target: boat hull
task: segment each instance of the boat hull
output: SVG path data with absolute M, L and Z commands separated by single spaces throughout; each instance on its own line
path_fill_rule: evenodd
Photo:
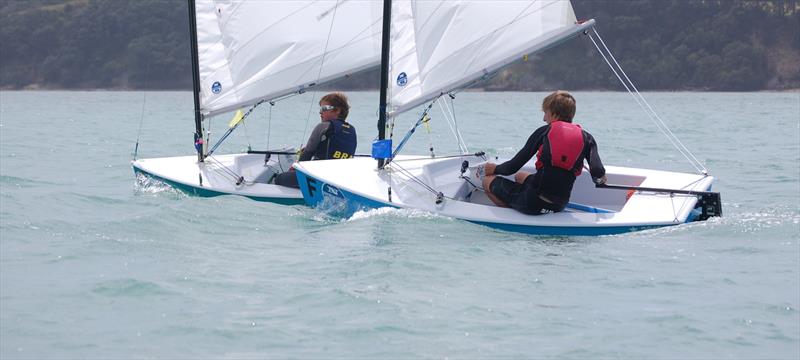
M 473 156 L 460 159 L 430 159 L 418 161 L 400 158 L 396 165 L 406 160 L 402 172 L 397 169 L 377 170 L 369 159 L 349 159 L 334 163 L 326 161 L 296 164 L 301 191 L 307 205 L 333 211 L 333 215 L 348 217 L 358 211 L 383 207 L 419 209 L 507 231 L 547 235 L 608 235 L 681 224 L 696 220 L 699 213 L 696 209 L 697 197 L 688 195 L 673 195 L 594 188 L 588 175 L 581 176 L 576 183 L 570 203 L 564 212 L 536 216 L 524 215 L 514 210 L 493 205 L 475 185 L 480 186 L 479 177 L 469 173 L 477 171 L 474 165 L 461 178 L 460 169 L 464 159 L 475 165 L 484 160 Z M 708 191 L 714 179 L 708 176 L 619 167 L 607 167 L 609 179 L 615 183 L 633 186 L 657 185 L 661 187 Z
M 265 155 L 245 154 L 216 155 L 212 161 L 198 163 L 196 156 L 189 156 L 143 159 L 131 161 L 135 175 L 154 179 L 192 196 L 211 197 L 226 195 L 234 195 L 246 197 L 258 201 L 290 205 L 304 204 L 301 193 L 298 189 L 285 187 L 268 183 L 273 176 L 290 167 L 293 159 L 284 155 L 274 157 L 265 162 Z

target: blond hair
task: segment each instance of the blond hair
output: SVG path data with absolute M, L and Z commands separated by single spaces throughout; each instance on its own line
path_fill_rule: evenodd
M 568 91 L 558 90 L 545 97 L 542 104 L 542 110 L 550 113 L 555 116 L 556 119 L 570 123 L 572 122 L 576 109 L 576 102 L 573 96 Z

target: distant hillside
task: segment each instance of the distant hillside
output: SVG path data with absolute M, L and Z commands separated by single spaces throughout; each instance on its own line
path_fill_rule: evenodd
M 598 31 L 628 74 L 632 76 L 640 89 L 674 89 L 735 91 L 800 88 L 800 1 L 670 0 L 631 0 L 621 1 L 575 0 L 573 4 L 578 18 L 596 18 Z M 542 55 L 540 59 L 512 67 L 491 85 L 501 88 L 530 89 L 552 88 L 589 89 L 607 88 L 620 89 L 619 82 L 598 54 L 590 40 L 584 36 L 580 41 L 570 41 Z
M 188 13 L 186 1 L 144 0 L 6 0 L 0 3 L 0 66 L 0 86 L 7 88 L 65 88 L 70 89 L 113 88 L 191 89 L 191 72 L 188 29 Z
M 598 30 L 640 89 L 655 90 L 712 90 L 729 91 L 774 90 L 800 88 L 800 0 L 750 1 L 707 0 L 572 0 L 578 18 L 596 18 Z M 0 3 L 0 89 L 83 89 L 102 88 L 125 89 L 191 89 L 191 81 L 187 9 L 185 0 L 5 0 Z M 620 89 L 616 79 L 596 52 L 590 41 L 583 37 L 508 68 L 484 86 L 486 90 L 601 89 Z M 348 89 L 375 89 L 378 84 L 378 71 L 371 71 L 343 81 L 336 86 Z

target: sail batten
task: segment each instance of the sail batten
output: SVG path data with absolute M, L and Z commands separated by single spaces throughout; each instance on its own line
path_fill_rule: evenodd
M 200 68 L 200 109 L 206 117 L 290 94 L 315 85 L 337 80 L 347 75 L 378 66 L 380 61 L 380 41 L 381 3 L 354 1 L 256 1 L 198 0 L 196 13 Z

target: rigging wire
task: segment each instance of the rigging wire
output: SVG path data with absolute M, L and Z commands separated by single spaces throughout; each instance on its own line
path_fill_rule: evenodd
M 250 141 L 248 132 L 247 127 L 247 123 L 246 123 L 243 118 L 241 123 L 244 127 L 245 134 L 245 138 L 248 146 L 248 151 L 251 150 L 252 150 L 251 142 Z
M 645 107 L 641 102 L 639 98 L 633 94 L 633 92 L 629 86 L 622 78 L 619 74 L 617 70 L 611 64 L 606 55 L 602 52 L 592 36 L 589 35 L 590 40 L 592 41 L 598 51 L 614 74 L 625 88 L 633 97 L 634 101 L 643 109 L 646 114 L 672 145 L 681 152 L 682 155 L 686 156 L 671 137 L 670 137 L 658 122 L 654 119 L 652 115 Z M 701 171 L 693 164 L 690 159 L 690 163 L 694 166 L 696 170 Z
M 393 162 L 392 165 L 392 169 L 398 170 L 402 174 L 408 177 L 408 179 L 418 184 L 428 191 L 438 196 L 443 193 L 438 191 L 420 179 L 415 176 L 408 170 L 404 168 L 398 164 Z M 454 198 L 441 195 L 442 197 L 454 200 Z
M 137 159 L 139 143 L 143 125 L 144 114 L 146 106 L 146 98 L 149 79 L 148 73 L 149 74 L 150 59 L 149 56 L 146 63 L 145 74 L 145 85 L 143 91 L 143 96 L 141 112 L 140 117 L 140 121 L 138 129 L 133 158 L 134 162 Z
M 674 213 L 676 219 L 679 212 L 682 212 L 683 210 L 686 206 L 688 202 L 692 197 L 691 196 L 689 197 L 684 197 L 684 199 L 680 207 L 677 212 Z M 703 180 L 703 178 L 699 178 L 679 188 L 681 189 L 685 189 L 689 187 L 691 187 Z M 673 207 L 674 209 L 674 204 Z
M 707 169 L 702 164 L 692 153 L 669 128 L 663 120 L 641 94 L 619 64 L 604 42 L 595 28 L 593 28 L 594 33 L 595 33 L 603 46 L 620 71 L 636 92 L 636 94 L 640 97 L 642 101 L 663 126 L 664 128 L 676 141 L 694 161 L 698 165 L 702 168 L 702 172 L 707 173 Z
M 452 134 L 456 140 L 457 144 L 459 148 L 459 151 L 464 152 L 460 139 L 454 129 L 448 113 L 445 108 L 442 104 L 443 99 L 440 97 L 436 99 L 436 104 L 438 105 L 443 117 L 444 117 Z
M 637 103 L 653 122 L 656 126 L 668 140 L 687 160 L 698 172 L 707 175 L 708 171 L 702 164 L 668 127 L 665 123 L 641 94 L 630 79 L 626 74 L 603 41 L 596 29 L 593 27 L 593 31 L 614 63 L 627 81 L 627 83 L 623 80 L 604 52 L 602 51 L 592 35 L 588 34 L 590 39 L 609 67 L 621 83 L 632 96 Z
M 457 126 L 455 118 L 454 109 L 452 110 L 446 105 L 445 100 L 441 97 L 439 97 L 437 102 L 448 124 L 451 131 L 457 142 L 459 149 L 462 153 L 470 153 Z
M 208 120 L 208 127 L 206 131 L 206 140 L 204 144 L 204 148 L 210 146 L 211 142 L 211 135 L 212 131 L 211 131 L 213 127 L 212 124 L 213 117 L 209 117 Z M 213 151 L 213 147 L 212 150 L 206 155 L 210 155 Z M 219 145 L 215 145 L 215 147 L 217 146 Z
M 479 151 L 480 152 L 472 153 L 460 154 L 441 156 L 436 157 L 436 159 L 442 159 L 462 157 L 468 157 L 473 156 L 478 157 L 484 159 L 484 161 L 488 161 L 487 157 L 485 156 L 485 152 Z M 392 162 L 405 162 L 410 161 L 425 160 L 430 158 L 424 157 L 411 157 L 409 158 L 397 159 L 393 159 Z
M 245 131 L 248 144 L 248 149 L 252 150 L 249 138 L 247 134 L 247 129 L 246 125 L 245 120 L 255 109 L 267 100 L 261 100 L 250 107 L 242 116 L 240 120 L 225 132 L 218 142 L 207 152 L 205 156 L 209 156 L 214 153 L 219 146 L 227 139 L 240 124 L 245 123 Z M 209 130 L 208 133 L 208 138 L 206 143 L 210 145 L 210 135 L 211 131 Z M 209 129 L 211 128 L 211 118 L 209 118 Z
M 270 106 L 268 112 L 268 123 L 267 134 L 266 139 L 267 137 L 266 149 L 270 149 L 271 126 L 272 114 L 272 109 L 275 105 L 274 101 L 269 102 Z
M 469 155 L 470 152 L 457 126 L 457 121 L 455 115 L 454 104 L 451 103 L 453 109 L 449 108 L 442 98 L 445 93 L 441 93 L 437 98 L 433 99 L 425 109 L 419 119 L 406 134 L 404 137 L 392 153 L 392 159 L 397 156 L 401 150 L 416 130 L 419 125 L 424 124 L 428 130 L 429 140 L 429 149 L 432 155 L 431 157 L 434 157 L 432 137 L 431 133 L 429 129 L 430 116 L 428 115 L 430 110 L 434 104 L 438 104 L 444 117 L 446 119 L 451 131 L 456 139 L 459 147 L 459 151 L 463 154 Z M 448 94 L 452 100 L 455 97 L 451 94 Z M 393 131 L 393 124 L 391 128 Z
M 331 22 L 322 55 L 320 61 L 320 65 L 317 77 L 315 83 L 319 82 L 322 72 L 324 65 L 325 57 L 327 52 L 336 15 L 339 5 L 339 0 L 337 0 L 335 5 L 333 11 L 331 18 Z M 301 142 L 305 140 L 308 129 L 310 118 L 314 105 L 314 100 L 316 97 L 316 90 L 312 90 L 311 103 L 309 104 L 309 108 L 302 138 L 301 137 Z M 301 143 L 300 147 L 302 148 L 303 144 Z
M 210 170 L 229 178 L 237 185 L 244 183 L 244 178 L 226 166 L 220 161 L 213 156 L 210 155 L 205 158 L 211 162 L 219 167 L 217 168 L 212 168 L 206 167 L 206 169 Z
M 428 114 L 433 105 L 438 99 L 438 97 L 432 101 L 425 109 L 422 114 L 422 115 L 419 119 L 405 135 L 398 145 L 397 145 L 392 153 L 392 157 L 389 159 L 387 159 L 387 164 L 392 161 L 393 158 L 396 157 L 403 148 L 406 143 L 410 138 L 416 130 L 419 125 L 425 122 L 426 117 L 429 117 Z
M 429 148 L 430 156 L 431 158 L 435 158 L 434 145 L 434 138 L 431 129 L 430 124 L 431 118 L 427 115 L 423 120 L 424 125 L 429 141 Z
M 460 145 L 463 145 L 463 149 L 462 149 L 465 154 L 470 152 L 465 141 L 464 140 L 463 136 L 460 132 L 457 121 L 455 110 L 455 102 L 454 104 L 455 94 L 451 93 L 447 95 L 450 99 L 450 109 L 453 121 L 454 127 L 459 139 Z
M 205 156 L 209 156 L 215 152 L 215 151 L 230 134 L 241 124 L 245 124 L 245 134 L 248 145 L 248 151 L 252 150 L 252 147 L 247 130 L 245 119 L 248 118 L 257 107 L 266 102 L 270 104 L 269 116 L 268 135 L 267 140 L 268 138 L 267 146 L 269 149 L 269 134 L 271 126 L 272 112 L 272 107 L 278 102 L 300 94 L 298 93 L 291 93 L 272 100 L 268 100 L 264 99 L 252 105 L 243 115 L 241 119 L 234 127 L 229 129 L 220 139 L 220 141 L 211 148 Z M 206 143 L 210 143 L 210 137 L 211 131 L 209 129 Z M 211 118 L 209 118 L 209 128 L 211 128 Z
M 387 167 L 385 168 L 394 170 L 405 176 L 409 180 L 414 182 L 421 186 L 426 190 L 435 195 L 437 204 L 441 202 L 444 199 L 457 200 L 456 198 L 444 195 L 443 192 L 437 190 L 416 176 L 410 171 L 399 164 L 398 161 L 421 160 L 426 158 L 419 158 L 413 159 L 409 159 L 395 160 L 385 166 Z M 486 153 L 480 152 L 473 154 L 464 154 L 440 157 L 440 159 L 445 158 L 449 158 L 469 156 L 474 156 L 486 159 L 485 154 Z M 481 187 L 476 185 L 467 177 L 463 176 L 463 171 L 461 177 L 462 178 L 477 190 L 486 191 Z M 391 177 L 393 171 L 388 171 L 389 176 Z
M 704 175 L 708 174 L 707 170 L 703 165 L 679 139 L 670 129 L 641 94 L 627 75 L 606 45 L 594 27 L 593 31 L 607 53 L 604 53 L 591 34 L 587 34 L 597 50 L 619 81 L 633 97 L 637 103 L 648 116 L 667 139 L 687 160 L 698 172 Z M 684 199 L 679 209 L 675 210 L 675 203 L 671 201 L 674 216 L 677 222 L 678 212 L 683 211 L 690 197 Z M 616 69 L 607 58 L 610 57 L 616 66 Z M 683 187 L 689 186 L 703 179 L 699 179 Z M 627 82 L 622 80 L 623 76 Z M 673 197 L 674 193 L 669 195 Z

